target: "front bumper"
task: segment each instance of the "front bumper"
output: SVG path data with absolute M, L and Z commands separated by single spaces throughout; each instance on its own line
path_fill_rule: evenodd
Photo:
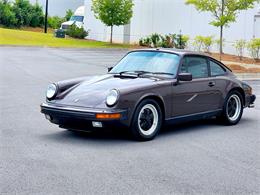
M 54 124 L 58 124 L 61 128 L 79 130 L 87 130 L 91 128 L 93 128 L 92 123 L 93 122 L 102 122 L 102 127 L 117 126 L 127 126 L 128 122 L 128 114 L 127 109 L 123 110 L 102 109 L 88 108 L 82 108 L 66 106 L 62 106 L 60 105 L 43 103 L 41 106 L 41 112 L 47 116 L 48 120 Z M 98 114 L 120 114 L 121 116 L 120 118 L 116 119 L 99 119 L 95 116 Z
M 256 96 L 254 95 L 250 95 L 249 102 L 249 106 L 250 108 L 254 107 L 254 103 L 256 99 Z

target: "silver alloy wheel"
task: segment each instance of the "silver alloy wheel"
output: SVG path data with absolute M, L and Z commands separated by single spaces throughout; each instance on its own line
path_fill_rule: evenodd
M 139 129 L 143 135 L 149 136 L 153 134 L 155 132 L 158 125 L 159 119 L 158 112 L 155 106 L 151 104 L 148 104 L 144 106 L 139 113 L 138 118 L 138 125 Z
M 242 104 L 241 106 L 241 101 L 238 95 L 234 94 L 230 96 L 227 102 L 227 106 L 226 113 L 229 120 L 233 122 L 237 120 L 239 117 L 241 112 Z

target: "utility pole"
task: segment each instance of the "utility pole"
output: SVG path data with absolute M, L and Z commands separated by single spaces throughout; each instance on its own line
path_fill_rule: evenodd
M 45 22 L 44 33 L 47 33 L 48 21 L 48 0 L 46 0 L 46 4 L 45 13 Z

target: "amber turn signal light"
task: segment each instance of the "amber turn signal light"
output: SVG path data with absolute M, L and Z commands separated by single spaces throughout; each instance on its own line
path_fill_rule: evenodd
M 96 114 L 96 118 L 99 119 L 120 119 L 121 118 L 121 114 L 117 113 L 113 114 L 101 113 L 100 114 Z

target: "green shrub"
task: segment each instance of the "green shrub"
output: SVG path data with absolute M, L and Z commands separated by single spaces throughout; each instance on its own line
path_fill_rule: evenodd
M 51 16 L 53 17 L 48 17 L 48 26 L 51 28 L 56 29 L 60 28 L 61 24 L 61 23 L 65 22 L 65 19 L 61 17 L 57 16 Z
M 251 57 L 258 60 L 260 57 L 260 38 L 254 38 L 256 39 L 252 39 L 247 45 L 247 47 L 250 53 Z
M 35 4 L 31 4 L 28 0 L 16 0 L 11 3 L 7 0 L 0 0 L 0 25 L 6 26 L 9 27 L 16 27 L 18 28 L 23 26 L 38 27 L 42 27 L 44 24 L 44 15 L 42 7 L 36 2 Z M 55 29 L 60 28 L 61 23 L 65 21 L 69 18 L 70 18 L 73 13 L 71 10 L 67 10 L 66 15 L 64 18 L 56 16 L 50 17 L 48 17 L 48 26 Z
M 173 43 L 172 35 L 164 35 L 166 36 L 161 36 L 161 47 L 166 48 L 173 48 L 174 44 Z
M 189 36 L 185 35 L 177 34 L 179 35 L 173 34 L 172 37 L 174 43 L 174 47 L 178 49 L 185 49 L 187 46 L 189 40 Z
M 77 27 L 74 23 L 66 32 L 67 35 L 71 37 L 76 38 L 83 39 L 88 36 L 88 32 L 83 29 L 85 28 L 81 27 L 82 28 Z
M 12 7 L 13 11 L 15 14 L 17 21 L 17 25 L 18 27 L 25 26 L 29 26 L 32 17 L 31 14 L 31 5 L 29 1 L 27 0 L 15 0 L 15 1 Z
M 173 48 L 184 49 L 187 45 L 189 38 L 189 36 L 172 34 L 164 35 L 165 36 L 155 33 L 150 36 L 148 36 L 139 40 L 139 45 L 141 46 L 150 47 L 154 47 Z
M 244 49 L 245 49 L 247 44 L 246 40 L 242 39 L 238 40 L 237 39 L 233 45 L 236 49 L 238 57 L 239 55 L 239 57 L 241 61 L 244 53 Z
M 1 24 L 8 27 L 19 27 L 23 26 L 40 27 L 43 25 L 44 21 L 44 16 L 43 11 L 41 6 L 37 3 L 33 5 L 27 0 L 15 0 L 14 3 L 11 3 L 7 0 L 0 0 L 0 24 Z
M 14 12 L 13 12 L 11 4 L 8 1 L 0 0 L 0 24 L 8 27 L 12 27 L 16 25 L 17 24 L 17 20 Z
M 195 50 L 198 51 L 202 51 L 203 43 L 203 36 L 196 36 L 192 44 Z
M 204 51 L 209 53 L 211 49 L 211 47 L 213 44 L 214 43 L 213 36 L 207 36 L 209 37 L 204 37 L 203 43 L 203 47 Z
M 40 27 L 44 25 L 44 15 L 42 9 L 42 7 L 37 3 L 34 5 L 32 5 L 32 10 L 33 10 L 31 14 L 31 20 L 29 26 L 34 27 Z
M 151 47 L 152 42 L 150 37 L 144 37 L 146 38 L 141 38 L 139 41 L 139 45 L 142 46 L 147 47 Z
M 210 52 L 211 48 L 212 44 L 213 46 L 214 41 L 212 36 L 196 36 L 194 40 L 193 45 L 195 49 L 195 50 L 199 51 Z
M 41 6 L 37 3 L 33 5 L 27 0 L 15 0 L 15 1 L 12 7 L 13 11 L 15 14 L 17 21 L 17 27 L 23 26 L 40 27 L 43 25 L 44 21 L 44 16 L 43 11 Z
M 49 16 L 48 19 L 48 26 L 51 28 L 56 29 L 60 28 L 62 23 L 66 21 L 69 21 L 72 15 L 73 15 L 73 11 L 69 9 L 66 12 L 66 13 L 65 17 L 53 16 Z
M 152 46 L 153 47 L 155 48 L 160 46 L 161 44 L 161 36 L 159 34 L 155 33 L 153 34 L 152 34 L 150 38 L 151 38 Z
M 73 17 L 73 11 L 70 9 L 69 8 L 66 12 L 66 14 L 64 18 L 66 21 L 69 21 L 71 17 L 72 15 Z

